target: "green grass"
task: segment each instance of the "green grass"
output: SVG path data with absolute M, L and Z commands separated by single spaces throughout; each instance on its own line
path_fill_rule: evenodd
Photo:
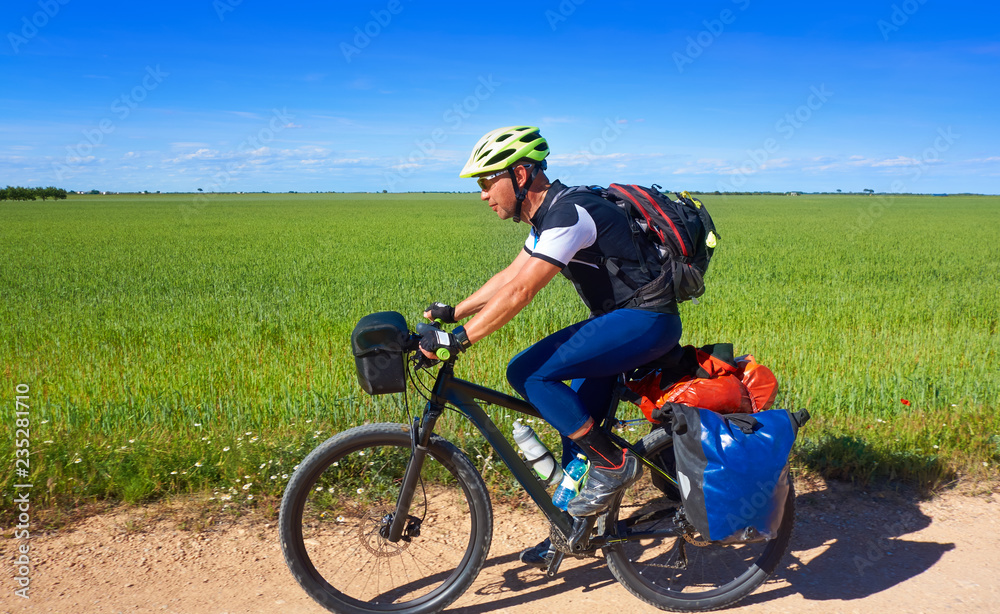
M 501 222 L 472 195 L 218 195 L 197 203 L 186 195 L 72 197 L 62 202 L 1 203 L 0 393 L 12 407 L 17 384 L 30 386 L 31 481 L 37 502 L 57 507 L 102 498 L 142 501 L 174 493 L 213 491 L 277 496 L 294 465 L 320 440 L 353 424 L 400 419 L 404 411 L 400 397 L 370 398 L 358 387 L 347 339 L 357 319 L 376 310 L 399 310 L 413 323 L 430 300 L 458 301 L 510 261 L 522 244 L 527 227 Z M 869 227 L 857 227 L 873 197 L 704 197 L 723 236 L 700 306 L 684 305 L 684 343 L 733 342 L 738 352 L 752 352 L 779 376 L 782 407 L 809 408 L 814 417 L 801 437 L 796 462 L 831 476 L 860 480 L 892 478 L 933 486 L 960 476 L 991 476 L 1000 457 L 998 338 L 1000 197 L 894 197 Z M 462 357 L 459 376 L 508 391 L 503 375 L 508 358 L 544 335 L 587 315 L 569 284 L 559 277 L 513 322 Z M 488 455 L 464 422 L 447 417 L 449 431 L 475 454 Z M 0 489 L 23 481 L 10 471 L 0 474 Z M 13 419 L 0 425 L 0 437 L 14 441 Z M 0 459 L 14 467 L 14 447 L 3 446 Z

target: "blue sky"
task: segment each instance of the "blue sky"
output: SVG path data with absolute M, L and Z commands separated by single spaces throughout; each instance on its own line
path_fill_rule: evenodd
M 194 191 L 341 191 L 474 190 L 473 183 L 456 177 L 478 136 L 495 127 L 518 124 L 539 125 L 552 146 L 549 174 L 570 183 L 655 182 L 669 189 L 950 192 L 1000 193 L 1000 7 L 992 3 L 927 0 L 821 3 L 810 5 L 743 0 L 696 3 L 575 0 L 480 4 L 394 0 L 322 3 L 209 0 L 162 3 L 110 3 L 81 0 L 7 1 L 0 24 L 0 184 L 55 185 L 71 189 Z

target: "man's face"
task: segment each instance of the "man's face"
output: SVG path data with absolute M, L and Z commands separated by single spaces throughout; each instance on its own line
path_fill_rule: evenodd
M 516 204 L 516 194 L 508 172 L 504 171 L 503 173 L 491 179 L 485 181 L 486 185 L 485 189 L 481 187 L 481 199 L 487 202 L 501 220 L 512 219 Z M 514 173 L 518 173 L 517 168 Z

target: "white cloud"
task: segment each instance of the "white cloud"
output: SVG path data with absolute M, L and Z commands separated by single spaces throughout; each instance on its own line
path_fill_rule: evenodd
M 887 167 L 895 167 L 920 165 L 921 161 L 914 158 L 903 156 L 898 156 L 895 158 L 882 160 L 873 162 L 869 164 L 872 168 Z
M 726 175 L 733 174 L 740 172 L 738 168 L 732 163 L 726 160 L 721 159 L 703 158 L 674 170 L 672 174 L 679 175 L 693 175 L 722 174 Z
M 165 163 L 181 163 L 192 160 L 203 160 L 216 159 L 220 157 L 220 153 L 218 150 L 214 150 L 207 148 L 200 148 L 194 152 L 180 155 L 174 158 L 164 160 Z

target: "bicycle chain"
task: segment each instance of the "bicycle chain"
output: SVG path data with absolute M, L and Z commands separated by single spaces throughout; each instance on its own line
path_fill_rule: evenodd
M 695 538 L 691 532 L 687 532 L 682 536 L 686 541 L 691 544 L 698 547 L 703 547 L 711 545 L 711 542 L 707 540 L 699 540 Z M 644 505 L 640 505 L 623 505 L 618 509 L 632 509 L 644 507 Z
M 693 537 L 691 533 L 685 533 L 683 537 L 688 542 L 698 547 L 704 547 L 710 545 L 711 542 L 706 540 L 698 540 Z

